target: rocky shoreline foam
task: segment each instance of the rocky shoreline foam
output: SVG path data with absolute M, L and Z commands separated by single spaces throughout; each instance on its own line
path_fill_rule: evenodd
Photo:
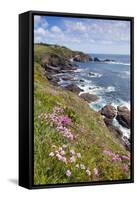
M 96 57 L 92 57 L 82 52 L 75 51 L 72 51 L 70 55 L 65 56 L 53 53 L 45 55 L 42 59 L 41 65 L 45 70 L 48 81 L 54 85 L 59 86 L 66 90 L 68 90 L 74 93 L 80 97 L 82 99 L 88 103 L 94 102 L 98 100 L 100 98 L 96 95 L 91 93 L 86 92 L 78 86 L 75 82 L 75 71 L 79 70 L 78 62 L 87 62 L 91 61 L 96 62 L 114 62 L 114 60 L 107 59 L 107 58 L 104 60 L 100 60 L 100 59 Z M 113 120 L 115 119 L 121 126 L 125 128 L 130 129 L 130 112 L 127 107 L 123 106 L 119 106 L 116 108 L 110 104 L 103 106 L 103 108 L 98 112 L 103 116 L 104 122 L 105 124 L 108 128 L 119 140 L 122 145 L 128 150 L 130 150 L 130 139 L 123 135 L 122 131 L 117 127 L 114 125 Z M 93 72 L 90 72 L 88 75 L 92 77 L 97 77 L 100 75 Z M 61 82 L 61 81 L 66 82 L 72 81 L 71 82 L 71 83 L 64 84 L 62 87 Z M 79 82 L 84 85 L 85 80 L 81 79 L 80 78 Z M 56 48 L 61 48 L 58 46 L 56 46 Z

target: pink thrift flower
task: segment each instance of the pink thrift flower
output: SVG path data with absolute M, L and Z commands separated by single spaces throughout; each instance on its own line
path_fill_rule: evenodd
M 112 158 L 112 161 L 121 161 L 121 159 L 118 154 L 114 154 Z
M 129 161 L 130 161 L 130 157 L 124 155 L 123 154 L 122 159 Z
M 71 171 L 69 170 L 68 171 L 67 169 L 66 174 L 69 178 L 71 175 Z
M 71 148 L 70 153 L 73 155 L 75 155 L 75 151 L 72 149 Z
M 75 162 L 75 157 L 73 156 L 71 157 L 70 158 L 70 162 L 73 163 Z
M 61 156 L 65 155 L 65 151 L 63 149 L 61 152 L 60 150 L 60 155 L 63 155 Z
M 62 161 L 65 163 L 67 163 L 67 161 L 66 157 L 62 157 Z
M 91 174 L 90 170 L 88 169 L 87 168 L 86 172 L 89 177 Z
M 65 126 L 66 125 L 70 125 L 71 124 L 71 120 L 68 116 L 64 115 L 60 116 L 59 115 L 59 120 L 61 123 L 61 124 Z
M 62 160 L 62 156 L 60 154 L 56 154 L 56 157 L 59 159 L 57 160 Z
M 123 164 L 123 170 L 126 172 L 128 172 L 129 169 L 127 164 Z
M 94 168 L 93 171 L 95 175 L 98 175 L 98 169 L 96 168 Z
M 54 153 L 52 152 L 48 155 L 51 157 L 55 156 L 54 155 Z
M 108 150 L 104 150 L 103 153 L 110 156 L 113 154 L 112 151 Z
M 79 153 L 77 153 L 77 157 L 80 158 L 81 158 L 81 154 Z

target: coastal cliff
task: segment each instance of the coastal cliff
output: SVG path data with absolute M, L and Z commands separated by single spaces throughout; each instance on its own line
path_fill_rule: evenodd
M 98 112 L 96 112 L 90 108 L 87 102 L 88 95 L 81 98 L 78 94 L 79 92 L 75 85 L 68 88 L 63 88 L 59 86 L 59 79 L 55 74 L 62 73 L 65 78 L 73 78 L 73 71 L 77 69 L 77 64 L 75 64 L 71 61 L 81 62 L 81 61 L 85 62 L 92 61 L 93 58 L 83 52 L 73 51 L 65 47 L 55 45 L 41 44 L 36 44 L 34 47 L 34 121 L 34 176 L 34 183 L 37 184 L 51 184 L 77 182 L 99 181 L 112 180 L 121 180 L 130 178 L 130 153 L 124 147 L 116 135 L 111 132 L 111 128 L 109 130 L 104 122 L 104 117 Z M 69 71 L 69 76 L 65 73 Z

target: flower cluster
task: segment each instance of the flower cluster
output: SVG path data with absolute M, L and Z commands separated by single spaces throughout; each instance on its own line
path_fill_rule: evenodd
M 63 115 L 64 110 L 60 108 L 56 107 L 55 107 L 53 111 L 54 112 L 50 114 L 50 119 L 54 124 L 56 127 L 56 129 L 58 132 L 63 134 L 63 136 L 71 140 L 73 140 L 74 139 L 74 135 L 72 134 L 70 129 L 67 126 L 71 124 L 72 123 L 70 118 L 66 115 Z
M 93 174 L 96 176 L 98 176 L 98 169 L 96 168 L 94 168 L 92 172 L 91 172 L 90 168 L 85 166 L 84 163 L 81 162 L 81 153 L 79 152 L 77 152 L 72 148 L 65 144 L 61 145 L 63 146 L 57 147 L 56 145 L 52 145 L 52 149 L 50 153 L 49 151 L 49 157 L 53 159 L 55 159 L 65 164 L 65 166 L 69 169 L 66 169 L 66 176 L 69 177 L 72 175 L 72 166 L 77 168 L 78 170 L 82 170 L 82 174 L 83 172 L 86 174 L 90 177 L 92 173 Z M 52 112 L 53 113 L 47 114 L 48 113 L 43 113 L 38 116 L 38 118 L 44 120 L 48 119 L 50 123 L 50 125 L 54 125 L 54 127 L 58 133 L 62 134 L 63 136 L 72 141 L 75 137 L 72 133 L 70 128 L 68 127 L 73 124 L 72 123 L 71 118 L 64 114 L 64 109 L 63 109 L 59 107 L 55 107 Z M 80 128 L 81 132 L 84 132 L 84 128 Z M 125 168 L 126 170 L 126 166 L 124 166 Z M 112 153 L 111 154 L 112 156 Z
M 121 156 L 118 154 L 116 154 L 109 150 L 104 150 L 103 153 L 112 157 L 112 161 L 120 161 L 125 160 L 129 161 L 130 159 L 130 157 L 128 156 L 123 155 Z
M 40 113 L 42 114 L 38 115 L 38 119 L 40 119 L 44 120 L 49 119 L 54 124 L 57 131 L 58 132 L 62 134 L 63 134 L 63 136 L 71 140 L 75 139 L 74 138 L 74 136 L 71 131 L 68 127 L 72 123 L 71 118 L 70 118 L 66 115 L 64 115 L 64 111 L 63 109 L 59 107 L 56 107 L 52 110 L 54 111 L 50 114 L 44 113 Z
M 67 158 L 65 156 L 66 152 L 65 154 L 64 147 L 55 148 L 57 147 L 54 145 L 52 146 L 55 150 L 53 153 L 53 151 L 49 153 L 50 158 L 51 157 L 55 156 L 58 160 L 63 161 L 65 163 L 67 163 Z
M 60 161 L 64 162 L 64 163 L 69 165 L 67 166 L 72 166 L 72 165 L 77 168 L 83 170 L 85 170 L 86 173 L 89 177 L 91 174 L 91 173 L 90 169 L 85 166 L 84 164 L 80 163 L 81 153 L 79 152 L 75 152 L 75 150 L 73 149 L 68 149 L 70 148 L 66 145 L 64 144 L 60 147 L 55 146 L 57 145 L 52 145 L 52 149 L 55 149 L 49 153 L 49 157 L 53 157 Z M 66 174 L 66 176 L 70 177 L 72 173 L 70 169 L 67 169 Z M 98 175 L 98 170 L 95 168 L 93 171 L 94 174 L 97 175 Z M 74 164 L 76 165 L 73 165 Z

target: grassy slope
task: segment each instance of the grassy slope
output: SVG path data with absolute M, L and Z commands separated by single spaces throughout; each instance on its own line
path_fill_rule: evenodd
M 109 180 L 113 180 L 126 179 L 130 177 L 129 170 L 123 168 L 129 164 L 127 160 L 118 161 L 120 160 L 112 161 L 112 156 L 107 155 L 102 151 L 109 150 L 121 157 L 123 155 L 128 155 L 125 149 L 122 148 L 116 139 L 108 130 L 105 126 L 101 115 L 97 113 L 90 109 L 87 103 L 74 94 L 68 91 L 62 90 L 61 88 L 51 85 L 46 78 L 44 69 L 37 63 L 35 63 L 34 80 L 34 127 L 34 149 L 35 153 L 34 158 L 34 184 L 53 184 L 57 183 L 80 182 L 86 181 Z M 45 119 L 43 117 L 39 117 L 43 112 L 49 115 L 54 111 L 55 106 L 60 107 L 64 109 L 64 115 L 69 116 L 72 121 L 71 125 L 68 127 L 76 138 L 72 141 L 66 138 L 60 133 L 56 130 L 56 126 L 51 121 L 49 118 Z M 65 151 L 67 160 L 71 159 L 70 158 L 70 150 L 72 149 L 76 152 L 81 152 L 81 158 L 77 158 L 73 164 L 69 162 L 65 163 L 57 159 L 56 156 L 50 157 L 48 153 L 53 152 L 64 144 L 68 145 Z M 84 164 L 91 172 L 89 177 L 84 169 L 78 169 L 75 164 Z M 35 53 L 40 57 L 46 52 L 43 47 L 35 48 Z M 71 176 L 69 177 L 66 176 L 66 169 L 71 171 Z M 98 169 L 98 174 L 95 174 L 94 168 Z M 56 147 L 52 147 L 54 144 Z M 48 52 L 49 52 L 47 47 L 46 47 Z
M 50 46 L 46 45 L 41 45 L 37 44 L 39 45 L 35 45 L 35 51 L 34 58 L 36 62 L 40 63 L 41 61 L 41 60 L 45 54 L 57 54 L 66 58 L 70 58 L 71 56 L 75 54 L 75 52 L 74 52 L 69 49 L 65 47 L 61 47 L 60 49 L 60 47 L 56 47 L 56 48 L 51 45 Z

